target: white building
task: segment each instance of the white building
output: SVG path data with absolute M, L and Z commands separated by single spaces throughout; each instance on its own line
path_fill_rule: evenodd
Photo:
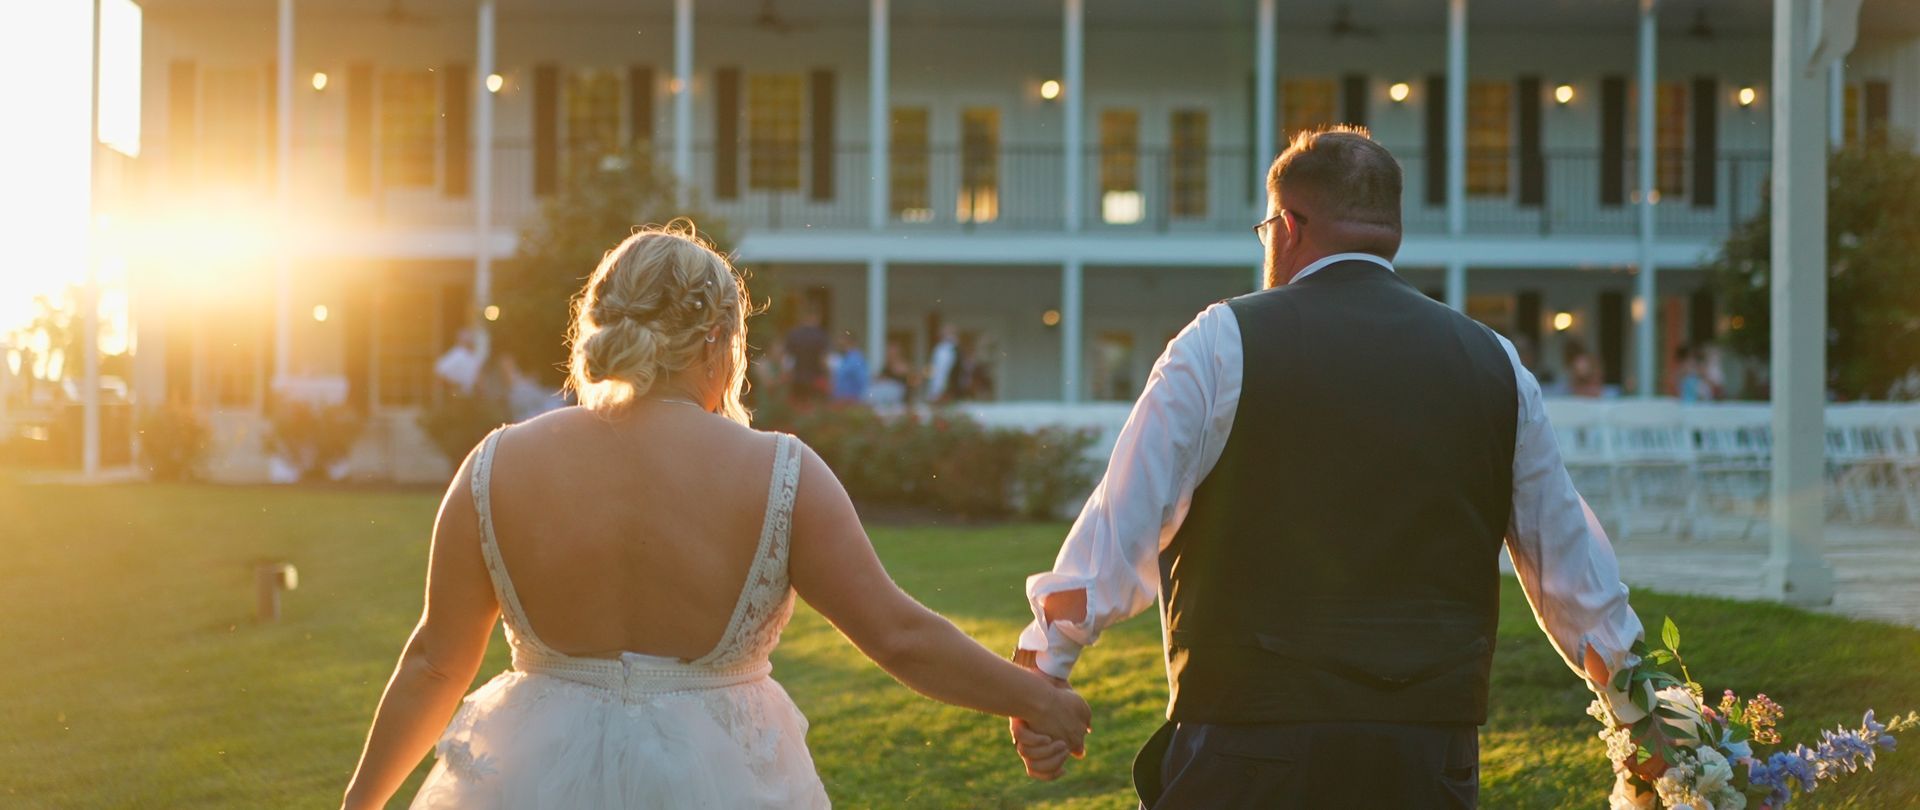
M 145 0 L 144 152 L 127 176 L 150 239 L 184 243 L 153 252 L 136 294 L 144 398 L 189 404 L 213 415 L 226 448 L 248 446 L 271 379 L 322 381 L 377 416 L 360 467 L 382 477 L 436 478 L 446 471 L 421 445 L 412 416 L 436 396 L 431 363 L 487 302 L 488 278 L 572 158 L 643 141 L 740 235 L 739 256 L 758 278 L 823 307 L 830 329 L 854 333 L 876 358 L 889 340 L 923 360 L 940 324 L 952 323 L 988 346 L 1001 400 L 1131 400 L 1164 342 L 1203 306 L 1255 287 L 1264 168 L 1294 129 L 1333 122 L 1366 123 L 1405 165 L 1407 239 L 1397 264 L 1416 285 L 1536 348 L 1538 369 L 1554 375 L 1571 340 L 1599 354 L 1608 380 L 1630 393 L 1662 375 L 1673 348 L 1725 329 L 1698 268 L 1734 224 L 1760 212 L 1770 162 L 1771 4 L 1725 0 L 1530 2 L 1523 0 L 980 0 L 961 4 L 914 0 Z M 1920 7 L 1898 0 L 1866 0 L 1859 44 L 1836 76 L 1830 123 L 1836 142 L 1920 131 Z M 257 477 L 264 464 L 236 451 L 215 464 L 220 478 Z

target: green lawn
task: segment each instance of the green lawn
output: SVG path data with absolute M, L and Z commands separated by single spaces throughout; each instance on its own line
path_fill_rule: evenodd
M 418 610 L 433 494 L 163 486 L 81 489 L 0 483 L 0 807 L 324 807 L 337 803 L 385 677 Z M 894 684 L 812 613 L 800 611 L 777 658 L 776 672 L 813 723 L 811 744 L 831 796 L 845 807 L 1130 807 L 1126 764 L 1157 721 L 1164 697 L 1156 624 L 1149 615 L 1118 628 L 1083 663 L 1079 683 L 1097 711 L 1090 756 L 1059 783 L 1031 783 L 1021 775 L 1000 721 L 935 705 Z M 1690 663 L 1711 690 L 1766 691 L 1788 706 L 1788 737 L 1801 738 L 1872 706 L 1886 713 L 1920 706 L 1920 632 L 1757 605 L 1643 594 L 1635 601 L 1645 618 L 1671 614 L 1685 627 Z M 1483 737 L 1483 798 L 1486 807 L 1603 807 L 1608 778 L 1580 686 L 1549 650 L 1515 588 L 1508 584 L 1494 684 L 1494 716 Z M 1026 613 L 1019 590 L 1025 575 L 1049 564 L 1062 526 L 874 529 L 881 554 L 905 588 L 997 650 L 1010 647 Z M 1920 751 L 1901 751 L 1878 774 L 1820 792 L 1818 807 L 1920 807 Z M 293 561 L 302 577 L 278 625 L 251 620 L 250 563 L 260 557 Z M 505 644 L 494 643 L 483 679 L 505 666 Z

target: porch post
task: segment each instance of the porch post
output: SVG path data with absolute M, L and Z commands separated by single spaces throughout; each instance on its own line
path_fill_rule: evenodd
M 866 347 L 870 377 L 878 377 L 883 368 L 885 360 L 888 302 L 888 266 L 884 258 L 876 254 L 867 260 L 867 278 Z
M 1652 398 L 1659 392 L 1659 380 L 1656 372 L 1658 303 L 1656 282 L 1657 268 L 1653 258 L 1656 224 L 1655 207 L 1659 201 L 1656 177 L 1656 103 L 1658 89 L 1656 71 L 1656 9 L 1658 0 L 1640 0 L 1638 26 L 1637 110 L 1638 150 L 1638 259 L 1635 300 L 1631 312 L 1635 330 L 1635 373 L 1640 398 Z
M 1772 87 L 1773 97 L 1771 272 L 1772 485 L 1769 557 L 1766 572 L 1767 593 L 1789 604 L 1820 605 L 1833 601 L 1833 573 L 1822 557 L 1824 518 L 1826 271 L 1825 237 L 1827 220 L 1826 137 L 1819 112 L 1825 108 L 1826 77 L 1808 71 L 1811 37 L 1809 28 L 1820 5 L 1816 0 L 1774 0 Z
M 473 181 L 475 257 L 472 312 L 478 312 L 491 303 L 492 258 L 491 251 L 491 227 L 493 184 L 494 94 L 487 88 L 487 80 L 496 70 L 495 27 L 495 0 L 479 0 L 477 15 L 476 68 L 472 91 L 474 95 L 474 132 L 471 159 Z
M 672 157 L 674 173 L 680 185 L 680 193 L 683 201 L 689 199 L 689 190 L 693 180 L 692 146 L 693 130 L 692 92 L 693 74 L 693 19 L 694 9 L 692 0 L 674 0 L 674 35 L 673 124 L 674 140 Z
M 1083 263 L 1077 255 L 1064 261 L 1062 269 L 1061 316 L 1060 326 L 1062 338 L 1062 402 L 1075 403 L 1081 400 L 1081 362 L 1083 350 Z
M 1465 192 L 1467 161 L 1466 129 L 1467 73 L 1467 0 L 1448 0 L 1446 92 L 1446 152 L 1447 178 L 1446 195 L 1447 227 L 1450 240 L 1456 245 L 1466 232 Z M 1455 260 L 1448 263 L 1446 269 L 1446 303 L 1455 310 L 1465 311 L 1465 263 Z
M 1253 165 L 1248 168 L 1255 175 L 1253 201 L 1253 221 L 1265 220 L 1267 201 L 1266 178 L 1271 162 L 1276 156 L 1275 111 L 1276 80 L 1275 73 L 1276 49 L 1276 0 L 1258 0 L 1256 11 L 1255 37 L 1254 144 L 1251 150 Z M 1253 289 L 1258 290 L 1265 287 L 1264 258 L 1255 264 Z
M 1829 85 L 1828 96 L 1829 143 L 1834 150 L 1844 145 L 1846 120 L 1844 99 L 1845 87 L 1845 67 L 1844 58 L 1834 60 L 1828 74 Z
M 101 188 L 99 157 L 100 102 L 101 10 L 99 0 L 93 0 L 91 13 L 90 122 L 87 139 L 88 159 L 88 190 L 86 212 L 85 278 L 80 297 L 82 341 L 82 473 L 85 478 L 92 479 L 98 474 L 101 460 L 99 365 L 97 338 L 99 331 L 98 269 L 102 250 L 99 217 L 96 211 Z M 23 363 L 23 372 L 32 373 Z
M 1083 54 L 1084 24 L 1083 0 L 1063 0 L 1064 26 L 1062 93 L 1064 97 L 1063 112 L 1063 180 L 1064 230 L 1071 233 L 1081 230 L 1083 209 L 1083 148 L 1082 129 L 1084 114 Z
M 276 254 L 274 351 L 271 382 L 276 387 L 290 375 L 293 308 L 291 258 L 295 252 L 289 242 L 293 232 L 291 179 L 292 175 L 294 20 L 294 0 L 279 0 L 276 66 L 276 201 L 280 232 Z
M 869 224 L 872 230 L 883 230 L 886 226 L 890 211 L 890 177 L 889 24 L 889 0 L 871 0 L 869 26 L 870 53 L 869 66 L 869 195 L 870 201 Z M 884 285 L 884 265 L 880 265 L 882 281 Z M 870 263 L 870 281 L 875 277 Z M 877 363 L 877 358 L 869 358 Z

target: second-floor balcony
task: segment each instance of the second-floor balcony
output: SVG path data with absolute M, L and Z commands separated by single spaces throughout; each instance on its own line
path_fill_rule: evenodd
M 884 228 L 891 233 L 1046 233 L 1067 230 L 1066 151 L 1059 145 L 1004 145 L 997 148 L 938 145 L 920 149 L 891 148 L 886 160 Z M 1075 196 L 1082 232 L 1214 234 L 1239 238 L 1264 214 L 1264 165 L 1245 147 L 1198 149 L 1149 147 L 1120 151 L 1089 147 L 1083 156 L 1081 192 Z M 873 224 L 873 154 L 865 145 L 718 148 L 704 143 L 693 149 L 690 185 L 699 209 L 724 219 L 735 231 L 821 234 L 871 231 Z M 1553 149 L 1528 157 L 1510 149 L 1467 154 L 1465 232 L 1469 237 L 1637 237 L 1639 222 L 1635 153 L 1609 154 L 1597 149 Z M 394 232 L 468 230 L 476 224 L 472 162 L 441 147 L 406 155 L 376 152 L 355 160 L 341 144 L 307 143 L 295 148 L 293 204 L 302 221 Z M 1767 153 L 1721 153 L 1705 160 L 1679 153 L 1658 155 L 1655 229 L 1659 238 L 1713 239 L 1760 212 L 1770 166 Z M 526 141 L 503 141 L 493 149 L 490 205 L 494 230 L 513 233 L 537 215 L 540 203 L 570 181 L 563 156 L 543 156 Z M 226 208 L 259 205 L 271 198 L 271 172 L 263 159 L 236 170 L 231 161 L 168 165 L 163 158 L 145 172 L 146 199 L 194 197 Z M 1449 222 L 1443 194 L 1434 193 L 1445 171 L 1420 149 L 1392 148 L 1404 168 L 1404 225 L 1409 235 L 1445 235 Z M 672 152 L 657 151 L 659 171 L 671 172 Z

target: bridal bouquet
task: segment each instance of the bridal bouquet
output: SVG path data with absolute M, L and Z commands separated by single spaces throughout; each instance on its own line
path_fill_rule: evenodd
M 1783 749 L 1776 725 L 1785 710 L 1762 693 L 1744 702 L 1729 689 L 1710 707 L 1679 656 L 1680 635 L 1670 617 L 1662 629 L 1663 649 L 1648 651 L 1643 641 L 1632 649 L 1641 662 L 1615 674 L 1611 685 L 1646 715 L 1632 724 L 1621 725 L 1609 703 L 1597 699 L 1588 711 L 1606 727 L 1600 733 L 1616 776 L 1610 810 L 1666 809 L 1671 810 L 1783 810 L 1795 794 L 1814 791 L 1820 782 L 1873 767 L 1878 751 L 1894 749 L 1894 733 L 1920 726 L 1920 711 L 1882 723 L 1868 709 L 1858 727 L 1823 731 L 1818 745 Z M 1678 663 L 1682 674 L 1677 678 L 1663 668 Z

